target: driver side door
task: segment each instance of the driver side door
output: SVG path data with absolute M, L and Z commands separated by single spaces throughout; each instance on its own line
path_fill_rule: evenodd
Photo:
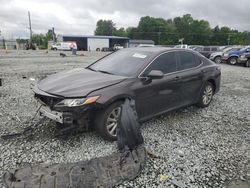
M 133 89 L 135 93 L 136 99 L 136 106 L 138 115 L 141 120 L 149 119 L 154 116 L 170 110 L 174 108 L 179 99 L 178 95 L 179 85 L 180 80 L 177 72 L 177 59 L 176 52 L 167 52 L 160 55 L 145 69 L 141 75 L 139 80 L 134 84 Z M 164 73 L 164 77 L 160 79 L 148 79 L 147 74 L 153 70 L 159 70 Z

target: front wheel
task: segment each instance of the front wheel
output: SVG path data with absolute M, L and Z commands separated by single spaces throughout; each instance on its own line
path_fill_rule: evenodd
M 95 122 L 95 126 L 96 130 L 102 138 L 106 139 L 104 140 L 115 141 L 117 138 L 117 128 L 119 121 L 119 120 L 121 113 L 121 107 L 122 103 L 123 102 L 120 101 L 116 102 L 107 107 L 106 109 L 99 111 Z
M 249 58 L 245 64 L 245 67 L 250 67 L 250 60 Z
M 212 100 L 214 93 L 214 88 L 213 84 L 209 83 L 211 82 L 206 82 L 206 83 L 203 88 L 200 96 L 197 105 L 198 106 L 203 108 L 208 107 Z
M 229 59 L 229 63 L 232 65 L 236 65 L 237 63 L 237 58 L 236 57 L 232 57 Z

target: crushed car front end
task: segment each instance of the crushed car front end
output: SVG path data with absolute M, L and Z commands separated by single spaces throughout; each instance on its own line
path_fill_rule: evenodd
M 60 96 L 50 94 L 41 90 L 36 86 L 33 88 L 35 99 L 36 99 L 38 103 L 39 113 L 41 116 L 46 117 L 54 121 L 67 126 L 78 125 L 84 126 L 87 129 L 89 129 L 89 122 L 93 114 L 97 109 L 101 107 L 101 104 L 100 104 L 96 102 L 100 96 L 94 96 L 78 98 L 67 98 Z

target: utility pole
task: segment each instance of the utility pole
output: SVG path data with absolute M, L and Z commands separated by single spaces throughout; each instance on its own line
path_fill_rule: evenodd
M 30 34 L 30 38 L 29 45 L 31 49 L 32 43 L 32 33 L 31 22 L 30 15 L 30 11 L 28 11 L 29 25 Z
M 228 45 L 230 45 L 230 37 L 231 37 L 229 32 L 228 36 L 228 40 L 227 38 Z
M 158 45 L 160 45 L 160 40 L 161 36 L 160 27 L 158 29 Z

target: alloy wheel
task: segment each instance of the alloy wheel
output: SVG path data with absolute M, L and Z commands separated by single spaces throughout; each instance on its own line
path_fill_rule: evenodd
M 237 63 L 237 59 L 233 58 L 230 59 L 230 64 L 235 65 Z
M 113 109 L 110 114 L 109 114 L 107 119 L 106 122 L 106 127 L 108 132 L 111 136 L 116 137 L 117 133 L 117 127 L 119 119 L 121 112 L 121 107 L 116 107 L 118 108 Z
M 217 64 L 221 63 L 221 57 L 216 57 L 215 59 L 215 63 L 219 63 Z
M 211 102 L 213 94 L 213 88 L 209 85 L 207 85 L 204 90 L 203 94 L 202 99 L 204 105 L 207 105 Z

